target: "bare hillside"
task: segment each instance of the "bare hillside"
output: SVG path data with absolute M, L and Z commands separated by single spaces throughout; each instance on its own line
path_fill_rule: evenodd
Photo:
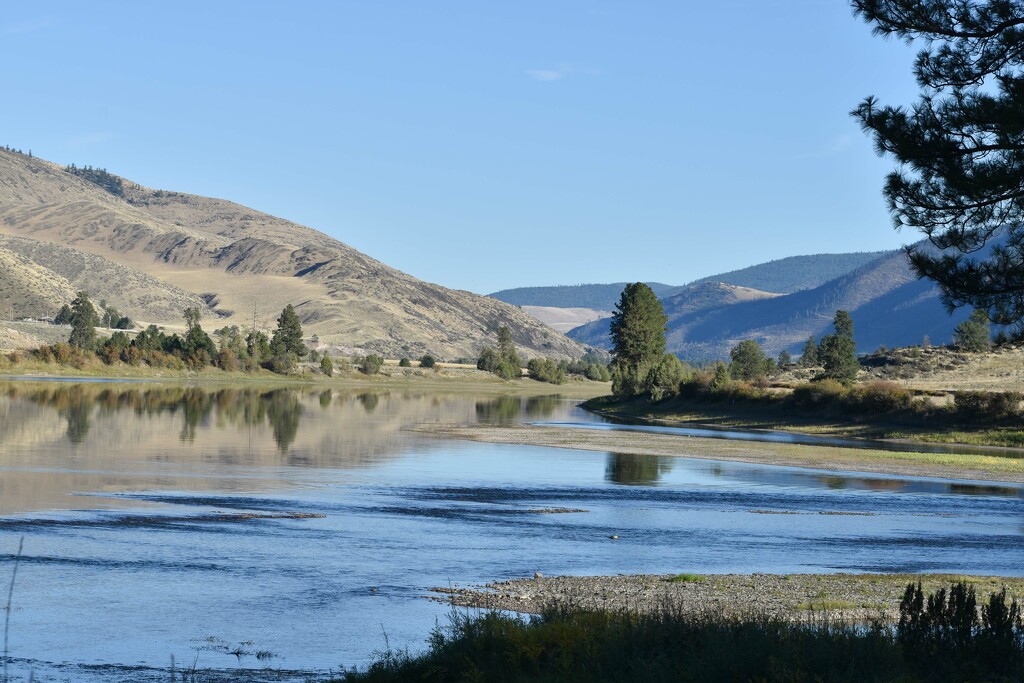
M 0 150 L 0 236 L 8 236 L 0 244 L 46 266 L 75 286 L 97 294 L 104 287 L 110 302 L 139 320 L 179 325 L 181 305 L 201 297 L 216 318 L 209 326 L 250 325 L 255 311 L 258 324 L 269 328 L 284 305 L 293 303 L 308 335 L 317 334 L 323 342 L 394 356 L 430 353 L 444 357 L 475 356 L 484 344 L 492 343 L 497 326 L 508 325 L 519 348 L 528 356 L 579 357 L 585 348 L 535 320 L 522 311 L 500 301 L 424 282 L 383 264 L 318 231 L 223 200 L 146 188 L 125 180 L 120 194 L 113 194 L 46 161 Z

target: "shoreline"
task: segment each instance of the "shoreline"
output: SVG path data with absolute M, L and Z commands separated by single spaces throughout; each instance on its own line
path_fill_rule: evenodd
M 428 436 L 491 443 L 563 448 L 614 453 L 739 462 L 767 465 L 902 476 L 1015 483 L 1024 483 L 1024 458 L 1018 459 L 987 455 L 962 455 L 954 453 L 924 453 L 827 446 L 716 439 L 704 437 L 622 431 L 602 431 L 579 428 L 523 425 L 505 426 L 454 424 L 424 424 L 409 428 L 412 432 Z
M 459 607 L 536 614 L 555 604 L 574 609 L 649 614 L 665 611 L 692 615 L 711 614 L 729 617 L 744 617 L 753 614 L 774 616 L 790 620 L 803 620 L 835 617 L 858 621 L 898 618 L 900 601 L 907 584 L 921 582 L 926 593 L 963 581 L 974 584 L 980 605 L 990 594 L 1006 587 L 1008 596 L 1019 601 L 1024 597 L 1024 577 L 1003 577 L 938 574 L 755 574 L 643 574 L 608 576 L 563 576 L 514 579 L 494 582 L 471 588 L 432 588 L 429 599 Z

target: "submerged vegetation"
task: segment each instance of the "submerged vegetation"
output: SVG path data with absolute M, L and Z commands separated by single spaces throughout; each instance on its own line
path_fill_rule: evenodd
M 730 617 L 711 610 L 695 615 L 668 606 L 654 613 L 585 610 L 554 604 L 535 617 L 514 616 L 501 612 L 470 613 L 453 611 L 447 628 L 436 627 L 422 656 L 387 650 L 365 673 L 349 672 L 343 680 L 353 682 L 486 680 L 498 682 L 553 681 L 639 681 L 649 683 L 684 681 L 839 682 L 898 681 L 908 683 L 950 681 L 1017 681 L 1024 677 L 1024 631 L 1019 604 L 1001 590 L 979 605 L 973 587 L 961 582 L 924 596 L 920 583 L 907 585 L 896 624 L 888 623 L 880 617 L 867 625 L 831 619 L 819 612 L 800 622 L 752 612 L 743 617 Z M 701 581 L 697 575 L 680 575 L 680 581 Z

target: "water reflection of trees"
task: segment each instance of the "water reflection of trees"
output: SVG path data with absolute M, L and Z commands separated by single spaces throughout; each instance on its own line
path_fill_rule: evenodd
M 607 481 L 623 485 L 652 485 L 657 483 L 661 476 L 669 472 L 672 467 L 671 458 L 658 456 L 610 453 L 607 461 L 605 477 Z
M 201 426 L 209 425 L 215 416 L 218 425 L 252 426 L 269 425 L 279 449 L 285 453 L 296 437 L 303 408 L 299 399 L 307 392 L 295 389 L 226 388 L 213 391 L 196 387 L 107 387 L 96 389 L 80 384 L 60 384 L 46 387 L 21 388 L 10 386 L 6 393 L 9 397 L 26 399 L 38 405 L 55 409 L 67 422 L 67 438 L 73 444 L 82 444 L 89 432 L 93 411 L 109 414 L 129 410 L 140 416 L 181 415 L 182 425 L 179 437 L 182 442 L 193 442 Z M 325 405 L 321 395 L 321 405 Z
M 541 419 L 549 417 L 553 414 L 561 398 L 559 395 L 521 398 L 516 396 L 504 396 L 489 400 L 476 402 L 476 413 L 478 421 L 493 424 L 510 424 L 519 421 L 521 415 L 534 419 Z

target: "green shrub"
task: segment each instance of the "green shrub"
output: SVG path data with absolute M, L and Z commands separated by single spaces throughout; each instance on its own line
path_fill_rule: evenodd
M 432 356 L 428 354 L 424 354 L 419 360 L 420 368 L 434 368 L 436 364 L 436 359 Z
M 687 367 L 673 354 L 665 354 L 660 361 L 649 370 L 644 380 L 644 392 L 648 394 L 653 401 L 659 401 L 676 396 L 680 391 L 680 386 L 689 373 Z
M 846 395 L 848 390 L 841 382 L 831 379 L 825 379 L 797 386 L 791 394 L 794 405 L 801 407 L 837 405 Z
M 958 416 L 966 418 L 982 418 L 997 419 L 1016 416 L 1020 415 L 1020 404 L 1024 397 L 1020 392 L 990 392 L 961 390 L 954 392 L 954 407 Z
M 566 365 L 555 361 L 549 358 L 536 358 L 529 361 L 527 367 L 529 377 L 534 380 L 556 384 L 563 384 L 566 380 Z
M 399 360 L 399 367 L 408 368 L 413 366 L 409 358 L 404 357 Z
M 379 373 L 384 363 L 384 359 L 380 355 L 371 354 L 362 358 L 359 363 L 359 371 L 366 375 L 374 375 Z
M 324 355 L 320 362 L 320 369 L 323 374 L 328 377 L 333 376 L 334 370 L 334 365 L 332 361 L 328 356 Z
M 894 382 L 876 380 L 857 386 L 850 390 L 848 397 L 854 403 L 864 412 L 877 414 L 889 412 L 903 411 L 911 407 L 912 401 L 912 393 Z

